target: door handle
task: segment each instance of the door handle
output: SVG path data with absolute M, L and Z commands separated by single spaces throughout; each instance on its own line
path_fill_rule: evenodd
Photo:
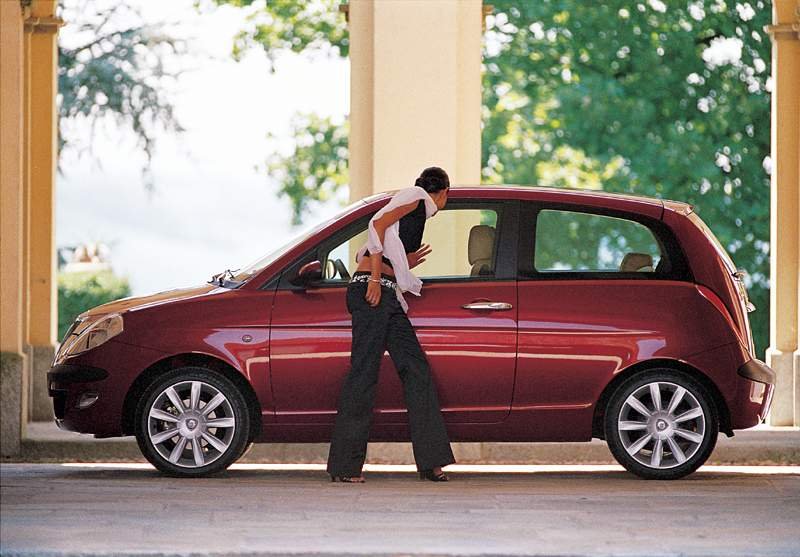
M 504 310 L 512 308 L 512 304 L 505 302 L 479 301 L 462 305 L 461 307 L 465 309 L 498 310 Z

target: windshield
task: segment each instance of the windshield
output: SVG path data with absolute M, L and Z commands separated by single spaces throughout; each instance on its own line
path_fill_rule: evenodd
M 244 281 L 264 268 L 276 260 L 293 246 L 303 242 L 345 215 L 364 202 L 362 199 L 347 206 L 334 216 L 318 224 L 312 228 L 300 230 L 294 237 L 278 248 L 270 252 L 242 268 L 230 279 L 233 281 Z

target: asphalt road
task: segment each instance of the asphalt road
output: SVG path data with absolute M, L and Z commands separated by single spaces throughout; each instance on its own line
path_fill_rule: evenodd
M 682 480 L 669 482 L 643 481 L 615 466 L 531 467 L 448 466 L 452 481 L 440 484 L 418 480 L 411 466 L 366 465 L 366 484 L 331 484 L 322 465 L 236 465 L 221 475 L 204 479 L 174 479 L 163 476 L 147 465 L 109 465 L 3 464 L 0 468 L 0 552 L 3 556 L 24 555 L 327 555 L 479 555 L 752 556 L 800 556 L 800 467 L 757 468 L 707 467 Z

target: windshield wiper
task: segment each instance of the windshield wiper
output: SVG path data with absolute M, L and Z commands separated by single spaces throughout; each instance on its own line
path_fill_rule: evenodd
M 227 278 L 234 279 L 234 273 L 240 269 L 238 269 L 231 271 L 230 269 L 226 269 L 226 270 L 220 273 L 213 275 L 208 282 L 211 283 L 218 283 L 219 286 L 223 286 Z

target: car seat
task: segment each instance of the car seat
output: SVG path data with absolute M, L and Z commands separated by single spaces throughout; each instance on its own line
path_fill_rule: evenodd
M 470 230 L 468 241 L 468 262 L 472 265 L 470 276 L 489 275 L 494 275 L 493 260 L 494 260 L 495 228 L 489 225 L 478 224 L 473 226 Z
M 653 259 L 651 255 L 642 253 L 630 252 L 631 253 L 626 253 L 621 262 L 619 268 L 620 272 L 634 272 L 638 271 L 649 272 L 653 272 Z

